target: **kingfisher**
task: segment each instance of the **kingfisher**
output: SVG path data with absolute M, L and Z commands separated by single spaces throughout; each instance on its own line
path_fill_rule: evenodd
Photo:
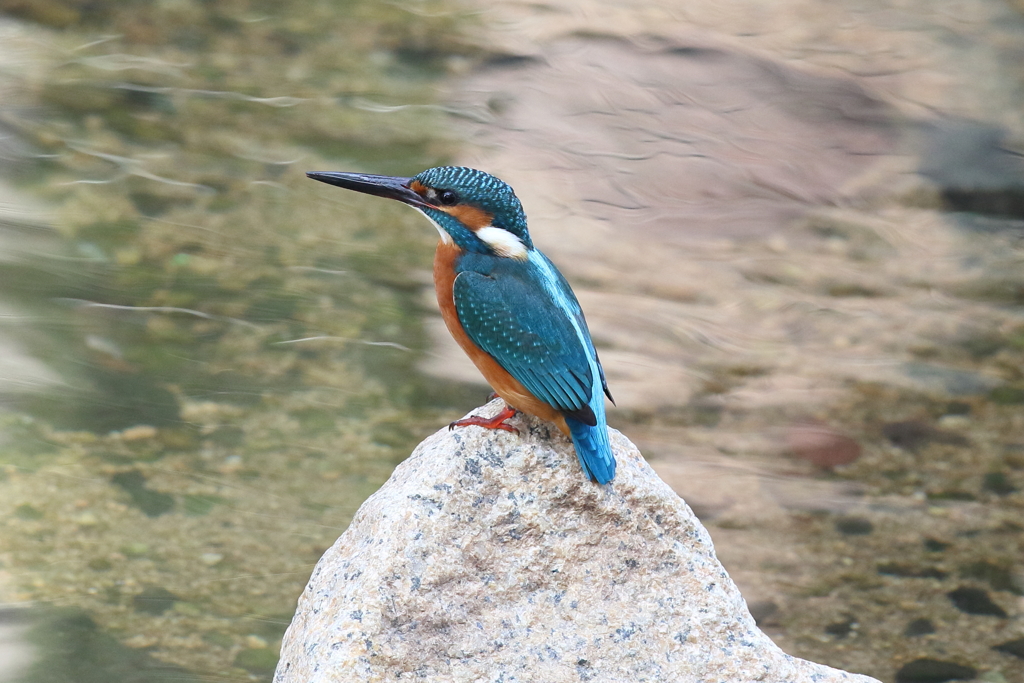
M 357 192 L 398 200 L 422 212 L 441 234 L 433 263 L 433 276 L 438 303 L 448 330 L 507 406 L 492 419 L 472 416 L 452 423 L 451 427 L 472 425 L 518 432 L 505 421 L 521 411 L 553 423 L 571 440 L 585 475 L 602 485 L 612 480 L 617 466 L 610 447 L 603 396 L 613 401 L 581 308 L 568 282 L 547 257 L 533 245 L 522 204 L 508 184 L 485 172 L 465 167 L 445 166 L 426 170 L 411 178 L 343 172 L 307 172 L 309 178 Z

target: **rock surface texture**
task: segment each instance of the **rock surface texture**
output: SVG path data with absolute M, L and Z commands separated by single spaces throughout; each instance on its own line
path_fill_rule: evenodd
M 615 480 L 604 488 L 584 479 L 570 443 L 545 423 L 521 415 L 513 420 L 521 435 L 472 427 L 440 432 L 425 440 L 382 488 L 364 503 L 348 529 L 316 566 L 284 641 L 275 683 L 325 683 L 329 681 L 611 681 L 832 682 L 869 683 L 875 680 L 790 657 L 758 630 L 738 590 L 716 558 L 711 539 L 687 505 L 661 481 L 630 442 L 612 429 L 612 443 L 619 467 Z M 494 415 L 500 404 L 495 402 L 476 412 Z

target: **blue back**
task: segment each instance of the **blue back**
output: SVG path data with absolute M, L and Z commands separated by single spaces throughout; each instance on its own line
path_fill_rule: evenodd
M 562 412 L 569 427 L 582 467 L 591 478 L 604 485 L 614 477 L 615 462 L 610 450 L 604 407 L 604 395 L 607 391 L 604 375 L 579 304 L 564 278 L 541 252 L 532 248 L 525 261 L 472 252 L 462 255 L 456 263 L 454 298 L 459 319 L 471 340 L 496 359 L 513 377 L 538 398 Z

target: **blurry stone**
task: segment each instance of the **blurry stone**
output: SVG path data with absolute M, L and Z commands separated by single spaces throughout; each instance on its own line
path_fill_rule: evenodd
M 946 594 L 955 607 L 962 612 L 970 614 L 992 616 L 1006 619 L 1008 615 L 1004 609 L 992 600 L 987 591 L 978 588 L 962 586 Z
M 989 397 L 993 402 L 1002 405 L 1024 404 L 1024 388 L 1018 387 L 1003 386 L 995 388 L 990 392 Z
M 933 566 L 922 566 L 907 562 L 883 562 L 878 564 L 876 568 L 879 574 L 902 577 L 943 579 L 947 577 L 948 573 Z
M 987 582 L 993 590 L 1013 592 L 1019 595 L 1024 595 L 1024 588 L 1019 571 L 1012 562 L 993 558 L 982 558 L 964 565 L 960 569 L 961 577 L 981 580 Z
M 111 483 L 123 489 L 130 495 L 132 504 L 149 517 L 157 517 L 170 511 L 174 508 L 175 500 L 173 496 L 147 487 L 145 475 L 137 469 L 133 469 L 116 473 L 111 476 Z
M 58 0 L 34 0 L 28 3 L 21 0 L 0 0 L 0 10 L 11 15 L 37 22 L 55 28 L 64 28 L 77 22 L 80 18 L 80 13 L 75 3 Z
M 217 631 L 211 631 L 203 634 L 202 636 L 202 640 L 217 647 L 228 649 L 234 646 L 234 639 L 228 634 Z
M 162 614 L 172 607 L 179 598 L 165 588 L 158 586 L 147 586 L 142 592 L 132 598 L 132 605 L 136 611 L 154 615 L 158 615 Z
M 251 634 L 246 636 L 244 642 L 246 647 L 252 649 L 263 649 L 269 646 L 268 642 L 259 635 Z
M 1020 658 L 1024 660 L 1024 638 L 1019 638 L 1014 640 L 1009 641 L 993 646 L 994 650 Z
M 244 466 L 244 461 L 240 455 L 230 455 L 225 458 L 221 464 L 217 467 L 217 471 L 225 475 L 238 473 Z
M 1024 469 L 1024 443 L 1018 443 L 1016 444 L 1006 444 L 1004 448 L 1005 449 L 1004 462 L 1010 467 L 1014 469 Z
M 151 647 L 159 642 L 155 636 L 139 634 L 129 638 L 123 642 L 127 647 L 135 649 L 147 648 Z
M 87 527 L 96 526 L 99 521 L 95 514 L 91 512 L 84 512 L 74 517 L 73 521 L 80 526 Z
M 950 401 L 946 407 L 946 415 L 951 416 L 955 415 L 964 416 L 969 415 L 972 407 L 971 404 L 963 401 Z
M 127 441 L 133 441 L 154 438 L 157 434 L 156 428 L 148 425 L 137 425 L 124 430 L 120 434 L 122 440 Z
M 841 533 L 845 535 L 866 535 L 872 533 L 873 529 L 873 524 L 867 518 L 852 516 L 845 516 L 837 519 L 835 523 L 835 528 Z
M 882 431 L 883 435 L 894 445 L 906 450 L 915 451 L 930 443 L 940 443 L 959 446 L 965 446 L 970 443 L 966 438 L 960 435 L 939 430 L 922 421 L 916 420 L 909 420 L 883 424 Z
M 901 365 L 902 372 L 921 389 L 926 391 L 943 393 L 952 396 L 968 396 L 985 394 L 991 391 L 1000 384 L 998 380 L 976 372 L 929 363 L 919 362 L 909 362 Z
M 926 618 L 918 618 L 908 623 L 904 631 L 904 636 L 909 637 L 917 637 L 932 634 L 936 631 L 934 623 L 930 620 Z
M 896 673 L 895 683 L 943 683 L 954 680 L 967 680 L 975 678 L 978 672 L 973 667 L 961 665 L 956 663 L 926 658 L 922 658 L 910 662 L 901 667 Z
M 225 502 L 223 497 L 212 494 L 187 494 L 183 496 L 183 506 L 185 514 L 191 516 L 202 516 L 207 514 L 218 504 Z
M 1017 217 L 1024 215 L 1024 195 L 1021 190 L 1021 182 L 1024 177 L 1024 161 L 1019 154 L 1007 148 L 1006 131 L 995 125 L 959 119 L 953 119 L 928 124 L 921 129 L 925 140 L 923 157 L 921 161 L 921 173 L 941 186 L 945 208 L 950 211 L 994 216 Z
M 940 427 L 948 429 L 963 429 L 971 426 L 971 420 L 967 415 L 959 414 L 948 414 L 940 417 L 938 423 Z
M 1005 496 L 1018 490 L 1005 472 L 988 472 L 983 479 L 983 489 L 1001 496 Z
M 194 429 L 186 428 L 161 428 L 156 435 L 159 443 L 167 449 L 180 451 L 191 450 L 195 448 L 197 444 L 197 435 Z
M 856 441 L 822 424 L 811 422 L 793 425 L 789 428 L 786 438 L 788 448 L 796 456 L 809 461 L 819 467 L 827 469 L 853 462 L 861 455 L 861 447 Z
M 954 487 L 927 493 L 927 499 L 935 501 L 972 501 L 977 500 L 977 495 L 970 491 Z M 949 510 L 945 509 L 944 511 L 937 514 L 940 516 L 949 514 Z
M 763 600 L 747 604 L 748 608 L 757 625 L 762 626 L 769 624 L 774 625 L 778 625 L 779 608 L 778 604 L 770 600 Z
M 214 553 L 203 553 L 200 557 L 200 561 L 205 565 L 210 566 L 214 566 L 221 562 L 224 558 L 223 554 L 218 553 Z
M 855 629 L 857 625 L 856 621 L 851 618 L 849 618 L 842 621 L 829 624 L 824 629 L 826 633 L 837 639 L 842 639 L 847 637 Z
M 109 558 L 99 557 L 90 560 L 87 564 L 89 568 L 95 571 L 108 571 L 114 567 Z
M 172 610 L 174 613 L 191 617 L 198 617 L 204 614 L 203 607 L 195 603 L 180 601 L 178 601 L 173 604 Z
M 264 647 L 262 648 L 248 648 L 240 650 L 237 654 L 234 661 L 234 665 L 255 674 L 260 674 L 267 675 L 273 672 L 278 662 L 277 654 L 272 650 Z
M 39 510 L 28 503 L 24 503 L 16 507 L 14 513 L 18 519 L 27 520 L 38 520 L 43 518 L 44 514 Z
M 284 683 L 400 679 L 411 674 L 421 681 L 493 681 L 498 680 L 575 681 L 646 680 L 873 681 L 869 678 L 788 657 L 757 629 L 741 595 L 715 556 L 710 537 L 686 505 L 658 478 L 628 439 L 610 430 L 619 468 L 615 480 L 604 488 L 584 479 L 570 443 L 544 423 L 522 415 L 514 421 L 521 435 L 477 429 L 442 430 L 422 443 L 379 491 L 363 504 L 349 528 L 317 564 L 285 637 L 274 681 Z M 494 415 L 500 404 L 493 401 L 482 412 Z
M 150 549 L 149 545 L 141 542 L 134 542 L 122 546 L 120 550 L 127 557 L 141 557 L 146 555 L 149 553 Z

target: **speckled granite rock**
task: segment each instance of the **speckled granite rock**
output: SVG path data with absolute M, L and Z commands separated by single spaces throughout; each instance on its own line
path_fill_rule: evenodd
M 612 484 L 602 488 L 584 479 L 569 442 L 545 424 L 522 415 L 514 420 L 522 435 L 471 428 L 441 431 L 424 441 L 378 492 L 365 502 L 346 531 L 316 566 L 284 641 L 275 683 L 321 683 L 340 681 L 624 681 L 833 682 L 868 683 L 875 680 L 789 657 L 756 628 L 742 597 L 715 556 L 711 539 L 686 504 L 658 478 L 629 440 L 613 430 L 612 441 L 620 469 Z M 494 414 L 500 406 L 495 401 L 477 413 Z

